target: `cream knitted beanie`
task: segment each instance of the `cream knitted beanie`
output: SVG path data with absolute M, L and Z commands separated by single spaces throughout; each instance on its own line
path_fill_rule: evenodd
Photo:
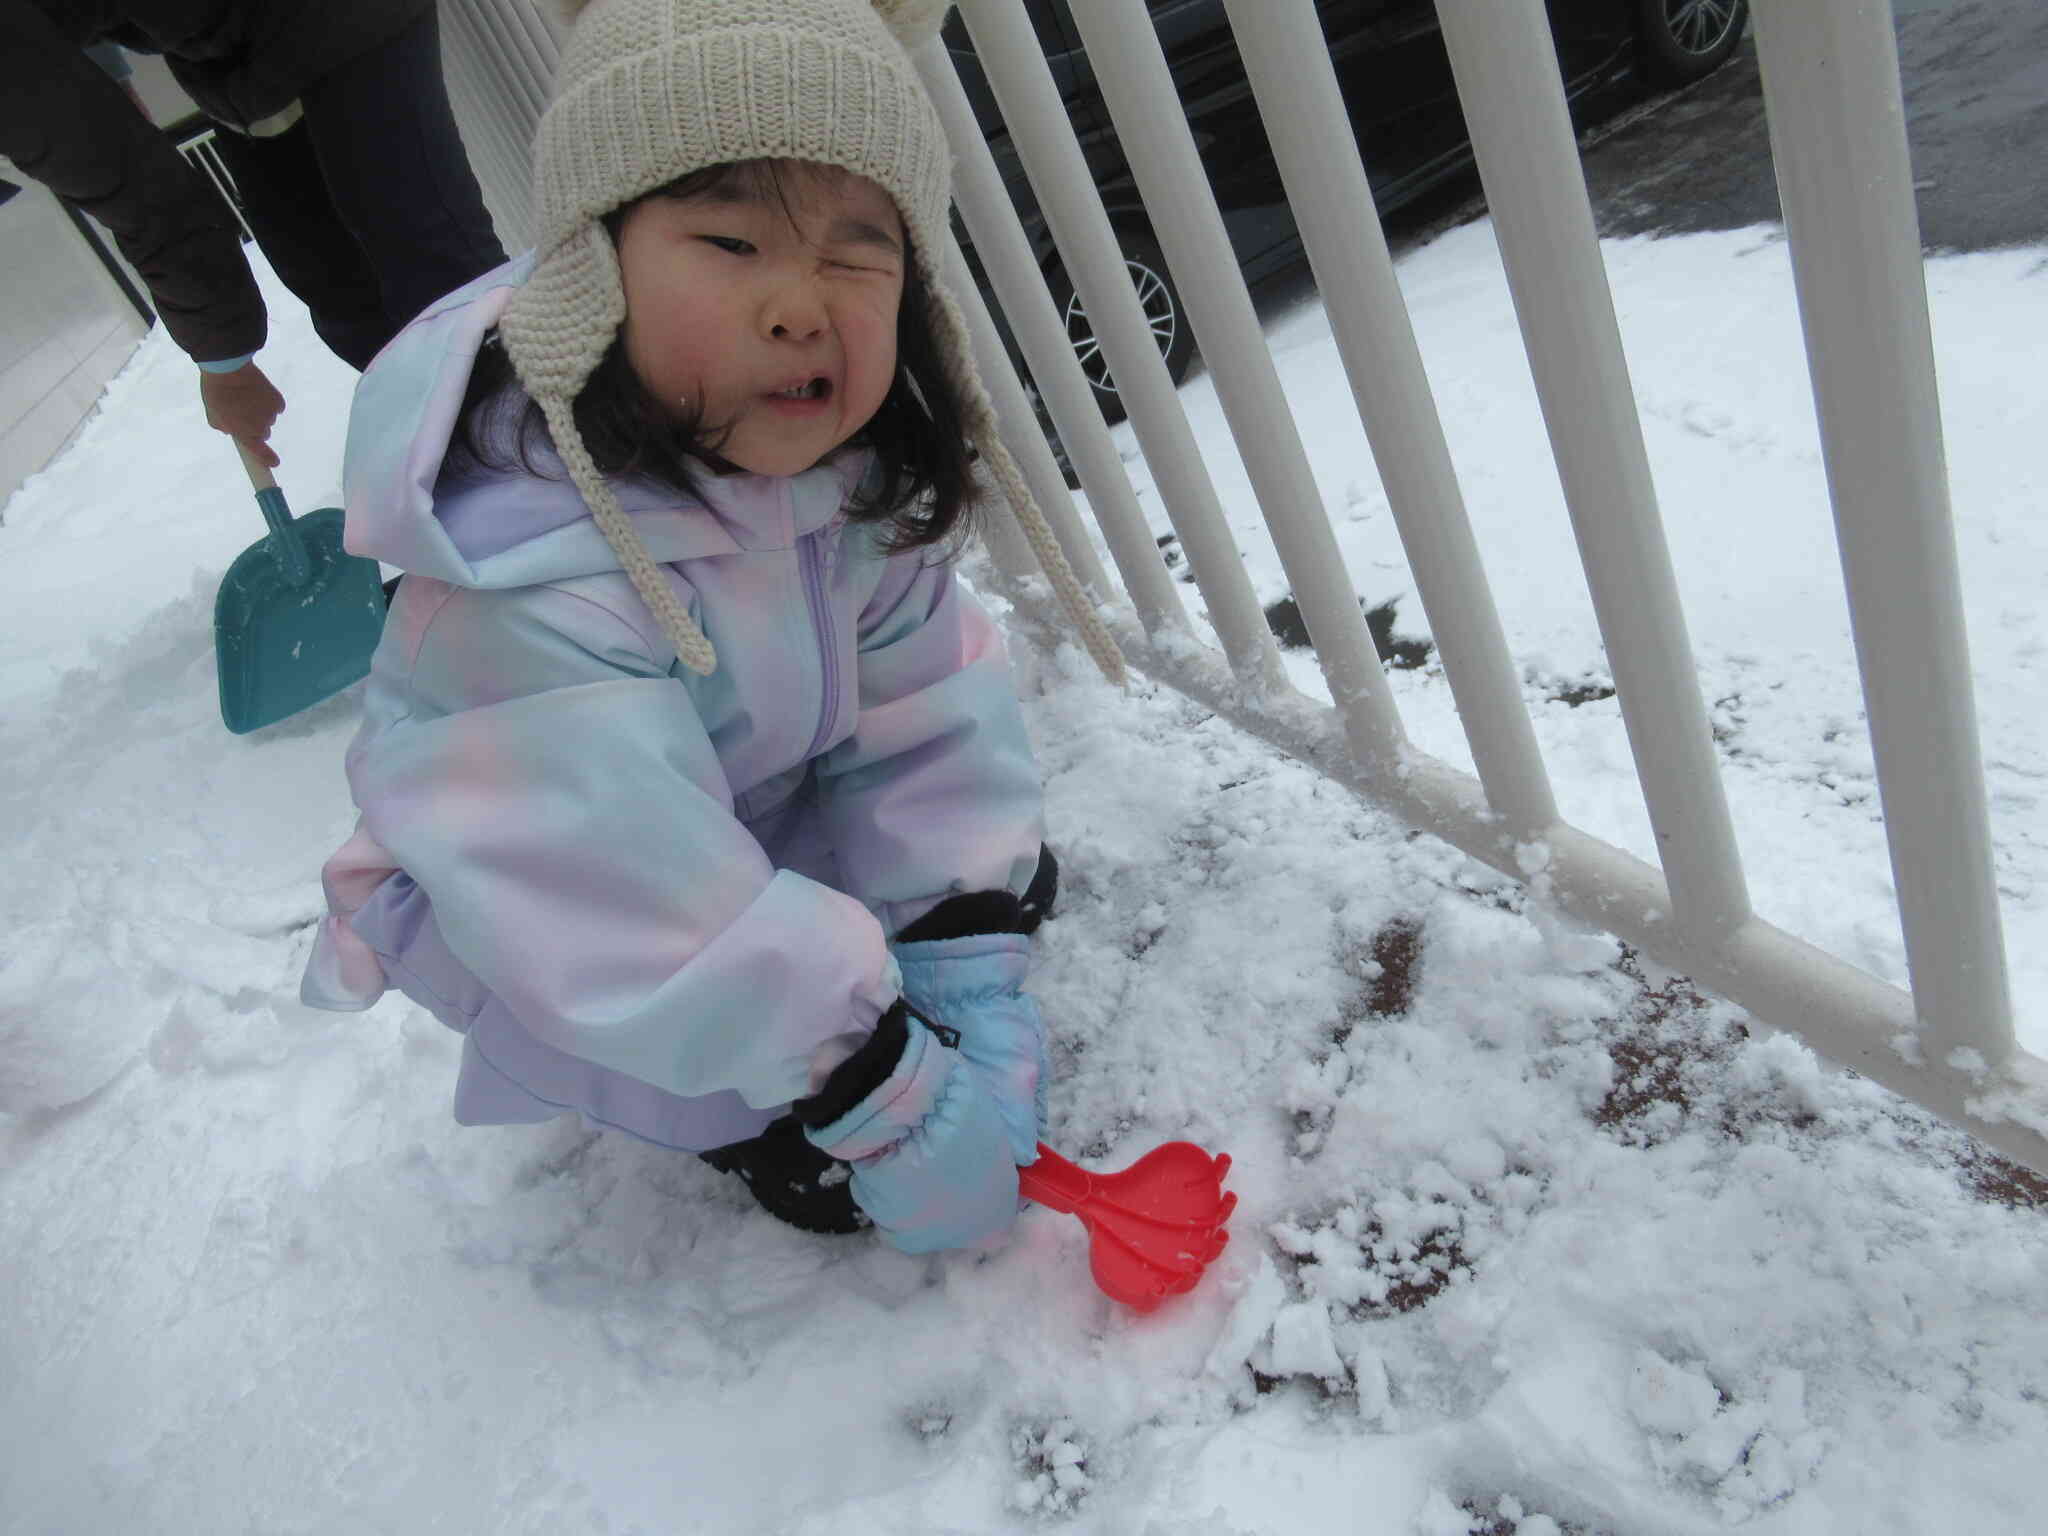
M 950 161 L 941 124 L 906 51 L 937 35 L 949 0 L 571 0 L 575 21 L 534 146 L 537 264 L 501 319 L 500 333 L 516 374 L 541 409 L 569 474 L 635 586 L 691 671 L 708 675 L 717 664 L 713 648 L 653 561 L 594 464 L 574 425 L 572 404 L 611 344 L 626 314 L 619 268 L 602 216 L 648 192 L 712 164 L 788 157 L 838 167 L 870 179 L 889 192 L 901 212 L 929 302 L 929 320 L 970 435 L 1104 675 L 1122 681 L 1122 657 L 1075 577 L 996 430 L 992 405 L 973 365 L 964 318 L 940 275 L 950 197 Z

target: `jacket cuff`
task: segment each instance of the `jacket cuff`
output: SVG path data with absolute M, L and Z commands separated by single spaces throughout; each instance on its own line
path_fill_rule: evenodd
M 933 941 L 962 937 L 1022 932 L 1022 902 L 1007 889 L 955 895 L 944 900 L 897 933 L 891 942 L 897 944 Z
M 892 945 L 996 934 L 1032 934 L 1049 914 L 1057 893 L 1058 865 L 1048 846 L 1041 844 L 1038 865 L 1022 898 L 1002 889 L 954 895 L 942 900 L 891 937 Z
M 792 1109 L 804 1127 L 817 1131 L 841 1118 L 886 1082 L 902 1059 L 909 1040 L 907 1006 L 899 999 L 881 1014 L 869 1039 L 852 1055 L 835 1068 L 817 1094 L 794 1102 Z

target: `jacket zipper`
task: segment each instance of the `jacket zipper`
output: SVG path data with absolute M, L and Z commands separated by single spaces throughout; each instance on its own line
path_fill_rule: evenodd
M 835 628 L 832 624 L 824 573 L 829 569 L 830 554 L 825 545 L 831 530 L 822 529 L 804 539 L 800 549 L 800 557 L 811 614 L 818 640 L 822 675 L 821 719 L 805 756 L 806 762 L 819 753 L 830 733 L 839 709 L 840 676 Z

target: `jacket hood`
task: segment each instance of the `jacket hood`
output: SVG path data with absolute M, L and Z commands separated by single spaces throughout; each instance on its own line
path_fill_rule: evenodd
M 344 458 L 345 548 L 402 569 L 468 588 L 508 588 L 619 571 L 623 567 L 550 448 L 532 455 L 545 475 L 483 471 L 441 483 L 441 472 L 479 348 L 534 264 L 529 252 L 438 301 L 407 326 L 373 361 L 354 393 Z M 837 516 L 871 464 L 871 452 L 853 448 L 793 477 L 702 473 L 696 500 L 648 480 L 614 480 L 620 504 L 657 563 L 790 546 Z

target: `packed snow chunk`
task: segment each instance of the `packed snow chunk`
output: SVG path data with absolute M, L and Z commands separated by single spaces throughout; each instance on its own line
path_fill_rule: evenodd
M 1353 1371 L 1357 1411 L 1360 1419 L 1367 1423 L 1375 1423 L 1386 1417 L 1392 1406 L 1391 1384 L 1383 1357 L 1375 1351 L 1361 1347 L 1356 1350 Z M 1365 1325 L 1353 1325 L 1351 1338 L 1354 1343 L 1362 1335 Z
M 1441 1161 L 1450 1174 L 1470 1188 L 1490 1186 L 1504 1177 L 1507 1171 L 1507 1156 L 1498 1142 L 1484 1135 L 1472 1135 L 1454 1140 L 1443 1149 Z
M 69 924 L 41 923 L 15 930 L 0 963 L 0 1112 L 20 1113 L 59 1108 L 83 1099 L 102 1088 L 140 1055 L 169 1008 L 166 1000 L 147 996 L 103 951 L 85 945 Z
M 1628 1411 L 1640 1426 L 1655 1433 L 1680 1437 L 1695 1432 L 1711 1419 L 1720 1405 L 1720 1391 L 1705 1375 L 1675 1365 L 1650 1349 L 1638 1349 L 1627 1388 Z
M 1731 1522 L 1752 1518 L 1780 1504 L 1816 1478 L 1828 1447 L 1828 1435 L 1810 1421 L 1805 1398 L 1805 1379 L 1801 1372 L 1790 1370 L 1768 1374 L 1752 1399 L 1732 1404 L 1724 1414 L 1728 1431 L 1715 1459 L 1725 1468 L 1715 1485 L 1716 1505 L 1724 1520 Z
M 1977 1050 L 1966 1047 L 1957 1047 L 1944 1058 L 1946 1064 L 1953 1070 L 1979 1080 L 1987 1076 L 1991 1068 L 1985 1057 Z
M 1795 1370 L 1773 1374 L 1761 1383 L 1761 1391 L 1746 1400 L 1729 1398 L 1701 1373 L 1679 1367 L 1646 1349 L 1637 1353 L 1627 1393 L 1630 1414 L 1650 1435 L 1651 1460 L 1666 1483 L 1706 1495 L 1724 1523 L 1745 1522 L 1784 1502 L 1816 1475 L 1826 1447 L 1825 1436 L 1811 1425 L 1806 1411 L 1804 1377 Z
M 1415 1536 L 1473 1536 L 1480 1527 L 1479 1519 L 1456 1503 L 1441 1488 L 1431 1487 L 1421 1508 L 1416 1514 L 1412 1528 Z
M 1611 934 L 1586 927 L 1550 905 L 1546 893 L 1539 889 L 1524 911 L 1543 939 L 1547 959 L 1558 970 L 1571 974 L 1592 975 L 1615 968 L 1622 954 L 1621 942 Z M 1546 883 L 1550 877 L 1543 875 L 1538 880 Z
M 1010 1506 L 1021 1512 L 1053 1517 L 1074 1513 L 1093 1486 L 1087 1470 L 1088 1448 L 1069 1419 L 1059 1419 L 1048 1423 L 1019 1425 L 1012 1433 L 1012 1451 L 1024 1475 L 1011 1491 Z
M 1562 1528 L 1548 1515 L 1527 1513 L 1520 1500 L 1506 1494 L 1497 1501 L 1496 1512 L 1499 1521 L 1488 1529 L 1497 1531 L 1504 1529 L 1512 1532 L 1512 1536 L 1562 1536 Z
M 1285 1305 L 1274 1316 L 1271 1332 L 1271 1357 L 1274 1374 L 1284 1376 L 1308 1376 L 1327 1381 L 1340 1381 L 1347 1375 L 1332 1335 L 1328 1307 L 1322 1301 L 1312 1301 Z
M 1204 1364 L 1207 1374 L 1228 1381 L 1240 1380 L 1247 1362 L 1269 1332 L 1280 1309 L 1287 1303 L 1287 1289 L 1270 1256 L 1261 1254 L 1257 1268 L 1249 1278 Z

